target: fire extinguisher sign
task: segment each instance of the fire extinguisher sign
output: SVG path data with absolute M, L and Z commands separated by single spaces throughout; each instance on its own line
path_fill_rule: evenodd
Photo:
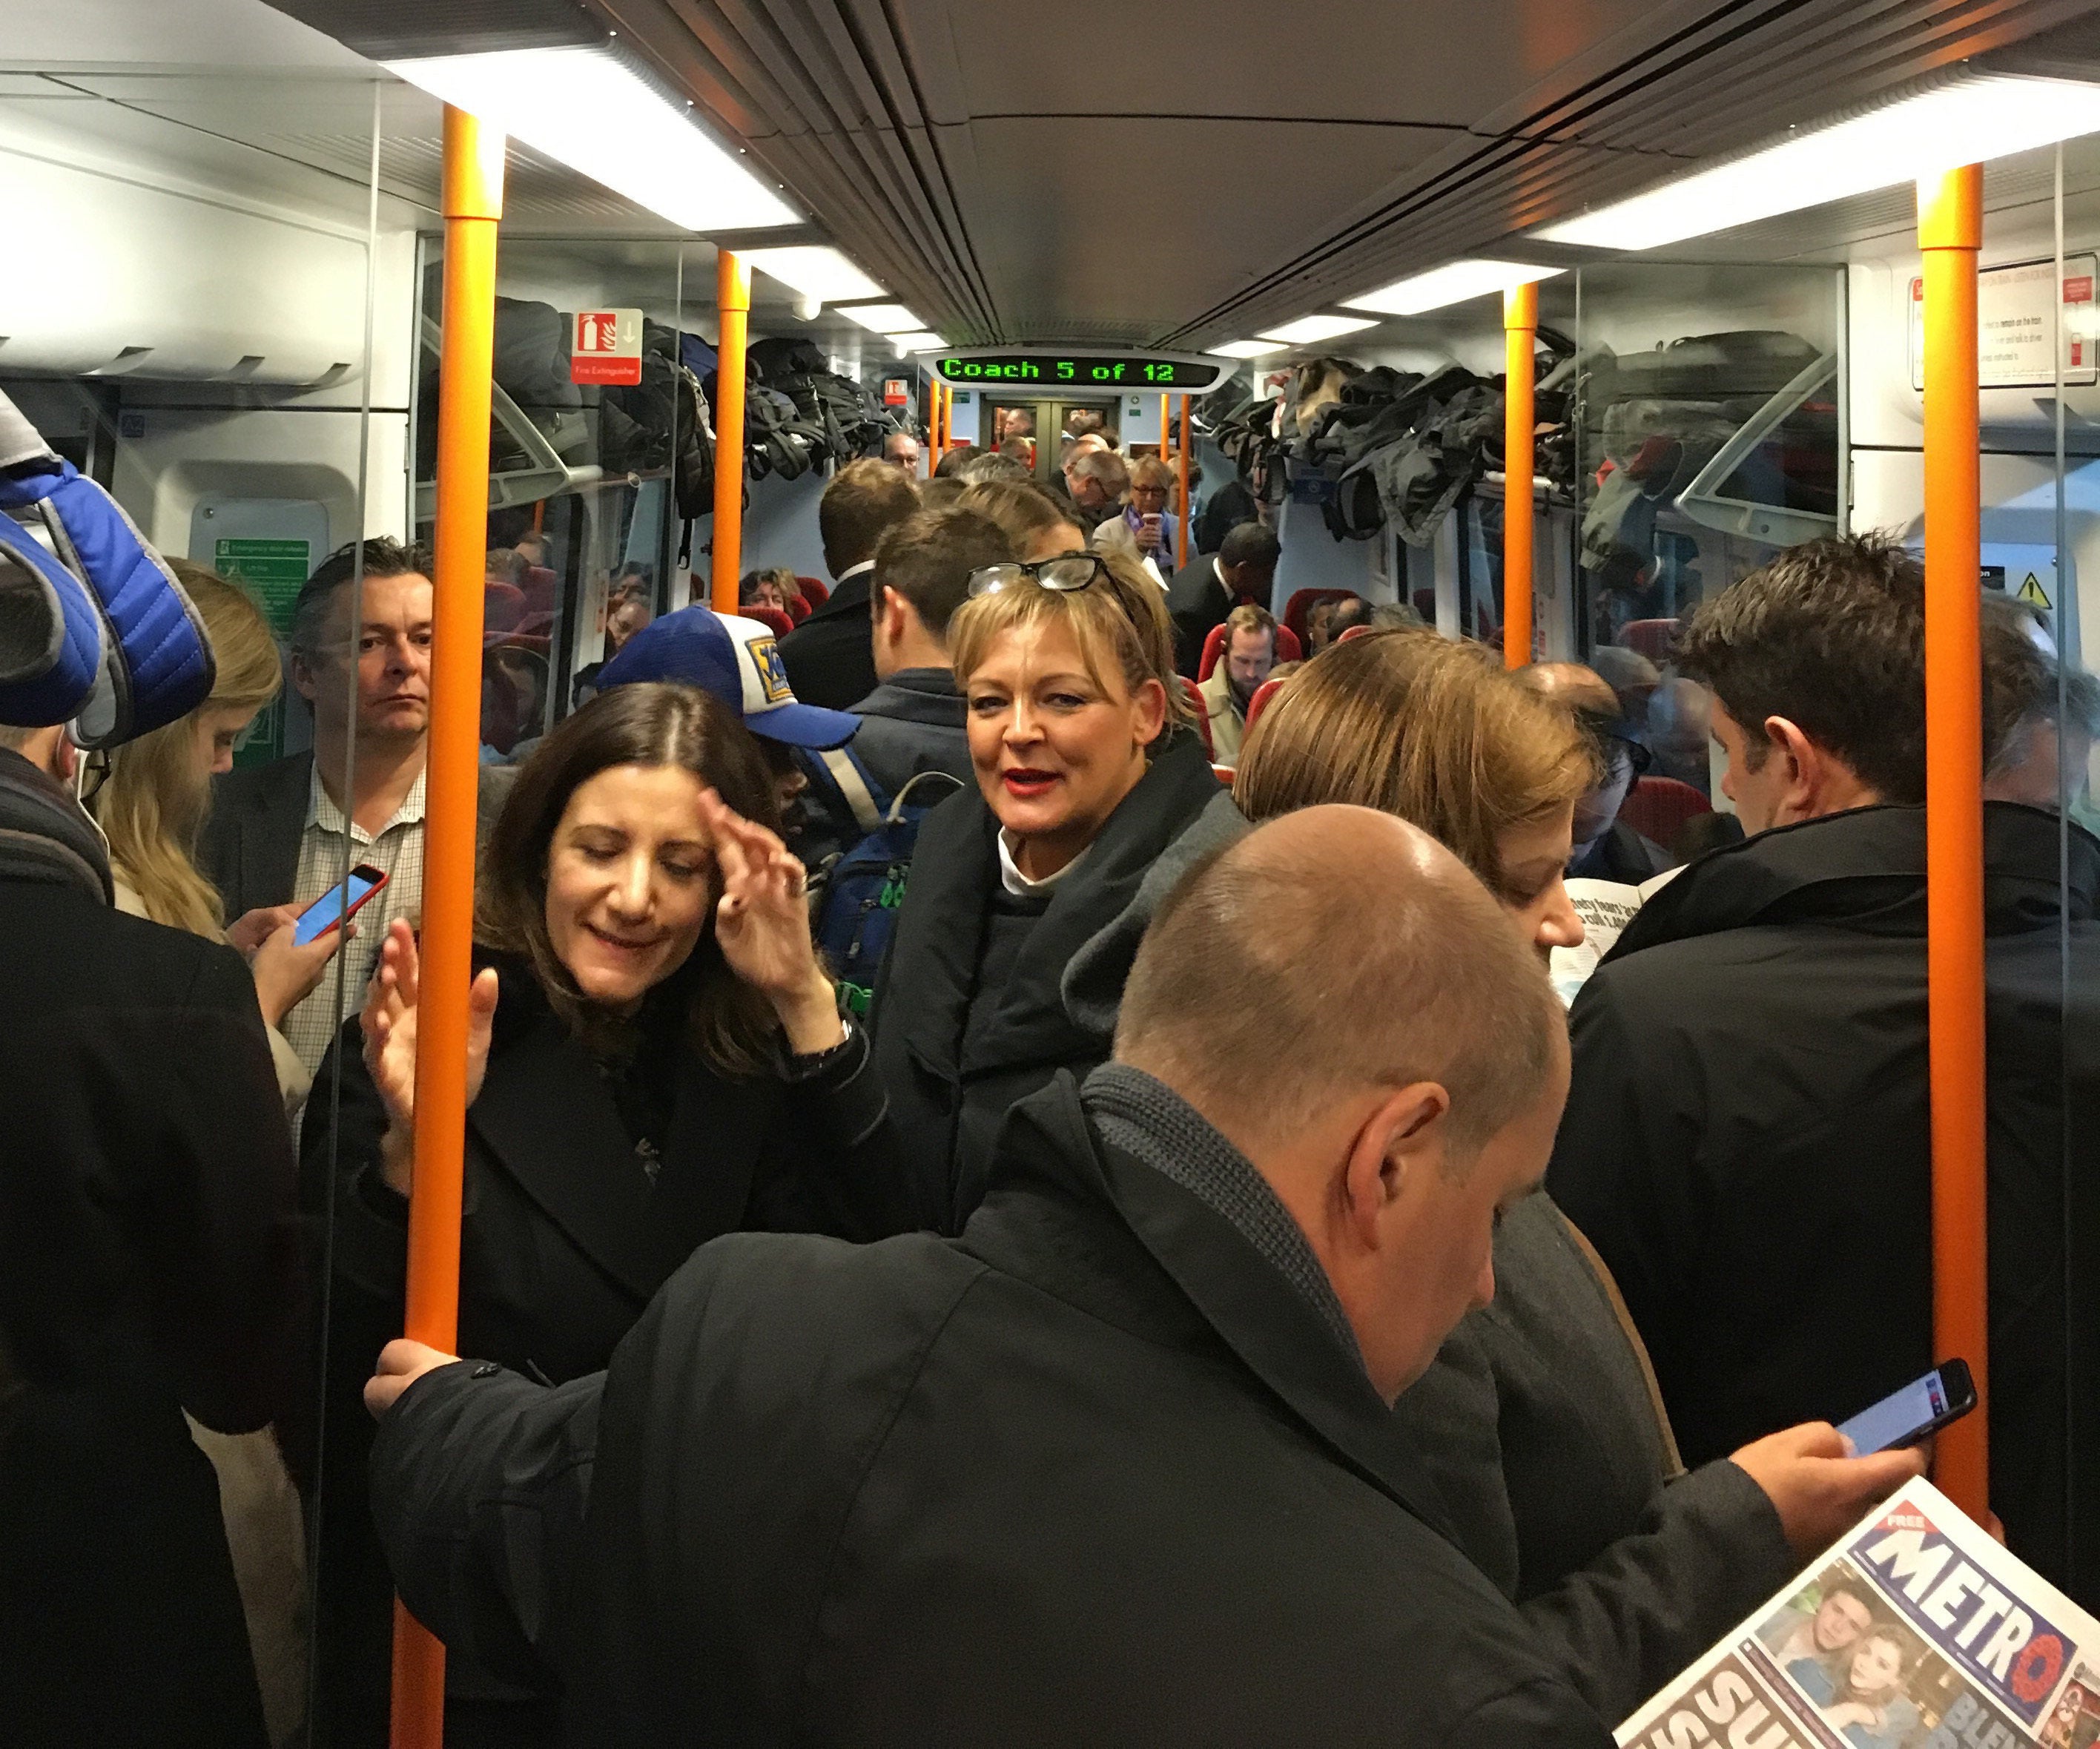
M 571 341 L 571 377 L 577 385 L 637 386 L 642 380 L 642 312 L 638 309 L 579 310 L 572 316 Z

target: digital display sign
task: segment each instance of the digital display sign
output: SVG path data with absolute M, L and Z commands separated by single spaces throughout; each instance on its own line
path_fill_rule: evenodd
M 934 365 L 942 381 L 956 384 L 1118 391 L 1208 391 L 1233 367 L 1223 361 L 1204 361 L 1167 355 L 1092 354 L 1049 351 L 1020 351 L 944 356 Z

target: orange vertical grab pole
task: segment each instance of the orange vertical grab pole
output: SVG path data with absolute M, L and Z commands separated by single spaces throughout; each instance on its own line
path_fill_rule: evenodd
M 1538 324 L 1537 285 L 1527 284 L 1505 291 L 1504 322 L 1506 338 L 1505 502 L 1503 540 L 1503 641 L 1506 666 L 1515 669 L 1530 662 L 1533 641 L 1534 414 L 1534 336 Z
M 750 269 L 733 251 L 720 250 L 717 256 L 717 305 L 718 315 L 717 439 L 712 543 L 711 603 L 717 613 L 733 615 L 738 611 L 743 487 L 748 320 L 750 300 Z
M 412 1184 L 408 1239 L 404 1334 L 447 1352 L 456 1346 L 477 809 L 496 260 L 504 187 L 505 135 L 450 106 L 444 112 L 443 196 L 445 231 L 436 489 L 435 585 Z M 443 1738 L 444 1648 L 396 1604 L 390 1737 L 395 1749 L 438 1749 Z
M 1180 432 L 1177 451 L 1179 508 L 1176 554 L 1177 567 L 1185 567 L 1189 562 L 1189 550 L 1190 524 L 1190 458 L 1191 432 L 1189 396 L 1179 397 Z
M 1986 1117 L 1979 432 L 1978 261 L 1982 228 L 1982 170 L 1972 165 L 1919 182 L 1919 239 L 1923 258 L 1927 886 L 1935 1358 L 1965 1358 L 1974 1373 L 1981 1410 L 1988 1410 Z M 1935 1480 L 1962 1510 L 1980 1519 L 1988 1508 L 1988 1413 L 1979 1411 L 1944 1431 L 1937 1439 Z

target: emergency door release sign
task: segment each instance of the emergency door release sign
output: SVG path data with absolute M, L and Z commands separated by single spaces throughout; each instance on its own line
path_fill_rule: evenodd
M 578 385 L 634 386 L 642 382 L 642 312 L 638 309 L 580 310 L 573 316 L 571 340 L 571 373 L 572 382 Z

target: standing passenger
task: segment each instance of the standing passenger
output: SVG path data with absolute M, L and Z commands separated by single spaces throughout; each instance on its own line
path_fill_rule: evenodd
M 846 1027 L 810 944 L 801 865 L 779 846 L 773 784 L 754 741 L 714 697 L 688 687 L 636 683 L 611 687 L 553 731 L 521 771 L 488 846 L 479 909 L 460 1277 L 459 1339 L 479 1354 L 558 1384 L 602 1368 L 656 1289 L 696 1247 L 721 1233 L 753 1228 L 874 1237 L 902 1225 L 887 1175 L 883 1096 L 862 1034 Z M 304 1151 L 311 1178 L 339 1163 L 323 1537 L 321 1653 L 333 1705 L 382 1719 L 389 1625 L 386 1579 L 363 1500 L 369 1424 L 356 1413 L 357 1390 L 378 1347 L 401 1328 L 412 1156 L 418 957 L 403 924 L 394 929 L 363 1020 L 364 1051 L 347 1036 L 338 1120 L 309 1125 Z M 552 1705 L 462 1657 L 450 1665 L 448 1743 L 524 1745 L 553 1740 Z
M 1159 591 L 1124 559 L 1088 554 L 980 570 L 951 627 L 951 651 L 965 701 L 977 790 L 942 804 L 920 828 L 910 886 L 873 1000 L 875 1048 L 907 1157 L 919 1180 L 920 1220 L 938 1231 L 956 1232 L 983 1195 L 996 1132 L 1008 1108 L 1065 1068 L 1082 1073 L 1109 1055 L 1114 1014 L 1076 1016 L 1067 1004 L 1069 964 L 1139 903 L 1140 886 L 1158 863 L 1185 867 L 1220 826 L 1238 821 L 1195 734 L 1187 728 Z
M 69 793 L 75 751 L 62 728 L 0 731 L 0 1089 L 5 1089 L 5 1142 L 0 1145 L 0 1738 L 24 1747 L 109 1745 L 127 1749 L 262 1749 L 269 1742 L 213 1465 L 192 1439 L 183 1411 L 216 1433 L 247 1434 L 284 1416 L 298 1392 L 298 1245 L 290 1140 L 249 971 L 227 945 L 117 912 L 102 838 Z
M 843 466 L 825 488 L 818 505 L 819 528 L 832 589 L 827 599 L 779 643 L 779 656 L 796 696 L 805 703 L 844 711 L 875 687 L 871 641 L 871 574 L 880 537 L 919 508 L 917 487 L 899 468 L 867 457 Z
M 1511 1211 L 1495 1237 L 1496 1304 L 1461 1323 L 1427 1376 L 1399 1404 L 1401 1419 L 1429 1453 L 1462 1548 L 1530 1619 L 1568 1680 L 1608 1718 L 1628 1714 L 1901 1479 L 1902 1465 L 1846 1467 L 1829 1429 L 1798 1429 L 1758 1442 L 1683 1477 L 1637 1337 L 1625 1324 L 1607 1273 L 1547 1197 L 1538 1195 Z M 1583 934 L 1562 885 L 1574 808 L 1594 770 L 1592 753 L 1571 718 L 1507 674 L 1486 651 L 1424 632 L 1378 633 L 1330 648 L 1280 693 L 1251 735 L 1237 778 L 1240 803 L 1256 821 L 1334 802 L 1375 807 L 1412 822 L 1456 851 L 1501 904 L 1516 934 L 1542 958 Z
M 601 1380 L 556 1391 L 396 1342 L 367 1393 L 382 1424 L 373 1504 L 408 1603 L 448 1641 L 549 1657 L 572 1685 L 573 1716 L 610 1747 L 699 1742 L 894 1749 L 932 1745 L 1317 1745 L 1334 1749 L 1608 1749 L 1610 1730 L 1555 1669 L 1520 1617 L 1457 1549 L 1423 1449 L 1395 1428 L 1390 1408 L 1463 1314 L 1492 1294 L 1491 1227 L 1538 1183 L 1567 1074 L 1562 1021 L 1546 980 L 1469 875 L 1421 833 L 1369 810 L 1328 808 L 1276 823 L 1211 861 L 1173 895 L 1136 959 L 1111 1066 L 1043 1087 L 1017 1106 L 999 1144 L 994 1190 L 958 1243 L 916 1234 L 858 1249 L 752 1234 L 711 1245 L 670 1283 Z M 539 1600 L 589 1596 L 569 1634 Z
M 1013 546 L 997 525 L 968 509 L 918 513 L 888 532 L 877 553 L 873 647 L 878 687 L 852 708 L 862 725 L 852 744 L 854 756 L 892 798 L 923 771 L 944 771 L 965 784 L 974 783 L 962 699 L 947 646 L 951 624 L 966 598 L 969 578 L 977 569 L 1012 560 Z
M 1273 532 L 1256 522 L 1234 527 L 1216 554 L 1197 557 L 1172 578 L 1167 602 L 1172 622 L 1177 671 L 1189 679 L 1196 680 L 1204 642 L 1211 629 L 1224 623 L 1235 605 L 1244 599 L 1267 603 L 1280 557 L 1280 545 Z
M 168 560 L 204 624 L 215 664 L 211 695 L 185 717 L 112 750 L 107 780 L 93 796 L 93 811 L 108 843 L 116 908 L 240 950 L 249 962 L 270 1045 L 279 1089 L 289 1113 L 303 1105 L 311 1078 L 278 1029 L 288 1011 L 315 987 L 346 933 L 339 930 L 303 946 L 293 939 L 298 913 L 289 906 L 252 912 L 227 927 L 218 894 L 191 860 L 196 831 L 209 806 L 212 775 L 231 770 L 236 742 L 282 687 L 280 651 L 262 612 L 240 587 L 198 565 Z M 298 1500 L 271 1429 L 229 1436 L 192 1422 L 192 1433 L 217 1470 L 220 1500 L 272 1742 L 289 1742 L 305 1716 L 307 1667 L 305 1538 Z
M 357 1009 L 379 945 L 393 919 L 418 916 L 421 903 L 432 604 L 428 551 L 382 538 L 362 543 L 362 594 L 352 587 L 360 549 L 346 546 L 324 560 L 299 592 L 291 636 L 293 682 L 314 711 L 313 749 L 218 776 L 200 845 L 200 862 L 236 918 L 260 908 L 308 904 L 339 881 L 346 863 L 370 863 L 391 877 L 358 915 L 361 930 L 355 962 L 340 981 L 332 975 L 288 1013 L 280 1030 L 309 1073 L 328 1050 L 343 1018 Z M 490 819 L 509 775 L 483 775 L 482 815 Z
M 1712 686 L 1711 722 L 1747 841 L 1704 856 L 1643 905 L 1572 1008 L 1576 1084 L 1555 1155 L 1552 1191 L 1602 1252 L 1642 1332 L 1688 1457 L 1696 1462 L 1781 1420 L 1851 1416 L 1946 1358 L 1934 1348 L 1928 1002 L 1923 572 L 1917 559 L 1882 537 L 1819 540 L 1789 550 L 1704 604 L 1679 635 L 1678 665 Z M 1985 800 L 1982 918 L 1988 954 L 1990 1497 L 2014 1553 L 2087 1607 L 2100 1606 L 2100 1461 L 2072 1442 L 2076 1404 L 2091 1393 L 2086 1312 L 2067 1300 L 2066 1278 L 2100 1257 L 2100 841 L 2049 810 Z M 1994 762 L 2024 699 L 2054 689 L 2053 666 L 2018 625 L 1984 614 L 1984 757 Z

